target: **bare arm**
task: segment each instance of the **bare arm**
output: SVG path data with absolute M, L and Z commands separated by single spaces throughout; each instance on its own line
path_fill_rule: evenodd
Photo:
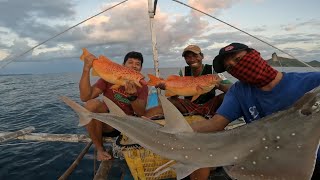
M 197 122 L 191 125 L 191 126 L 195 132 L 213 132 L 220 131 L 224 130 L 224 129 L 230 122 L 229 120 L 222 116 L 218 114 L 217 114 L 208 120 Z
M 84 102 L 97 97 L 102 93 L 102 92 L 103 91 L 98 88 L 91 86 L 90 81 L 90 71 L 92 67 L 92 63 L 95 58 L 96 60 L 96 57 L 94 55 L 90 54 L 89 56 L 85 57 L 83 69 L 81 78 L 79 83 L 80 99 Z
M 146 106 L 147 102 L 141 99 L 136 99 L 135 101 L 131 101 L 131 104 L 134 111 L 138 116 L 142 116 L 144 115 L 146 110 Z

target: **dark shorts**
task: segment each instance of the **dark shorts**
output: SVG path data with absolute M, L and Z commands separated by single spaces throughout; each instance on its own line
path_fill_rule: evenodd
M 119 131 L 115 129 L 116 130 L 114 130 L 111 132 L 103 132 L 102 136 L 103 135 L 105 137 L 116 137 L 120 135 L 120 132 Z

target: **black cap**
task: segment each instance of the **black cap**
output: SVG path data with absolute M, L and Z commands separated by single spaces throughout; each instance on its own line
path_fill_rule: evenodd
M 215 57 L 213 61 L 213 65 L 215 72 L 220 73 L 226 71 L 224 65 L 224 59 L 225 55 L 239 51 L 248 49 L 250 48 L 246 45 L 239 43 L 232 43 L 227 46 L 223 48 L 220 49 L 219 54 Z

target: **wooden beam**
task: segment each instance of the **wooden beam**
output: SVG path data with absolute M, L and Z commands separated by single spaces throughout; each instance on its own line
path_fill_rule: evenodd
M 108 161 L 103 161 L 101 162 L 96 174 L 93 180 L 107 180 L 108 174 L 112 166 L 112 162 L 114 161 L 110 160 L 106 160 Z
M 108 179 L 108 175 L 111 168 L 112 167 L 113 159 L 105 161 L 101 161 L 101 162 L 98 169 L 96 174 L 95 175 L 93 180 L 106 180 Z M 110 153 L 111 155 L 112 153 L 112 149 L 107 149 L 106 151 Z

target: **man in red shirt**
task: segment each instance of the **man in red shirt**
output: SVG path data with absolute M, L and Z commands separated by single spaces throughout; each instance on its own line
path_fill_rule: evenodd
M 99 113 L 103 113 L 108 112 L 108 108 L 105 103 L 95 98 L 102 94 L 113 101 L 116 104 L 128 115 L 132 115 L 141 116 L 145 114 L 146 107 L 148 94 L 148 87 L 144 84 L 141 89 L 135 85 L 132 81 L 128 81 L 125 86 L 123 86 L 116 90 L 110 88 L 113 84 L 107 82 L 100 78 L 94 85 L 90 85 L 90 71 L 92 67 L 92 63 L 94 59 L 98 59 L 93 55 L 91 54 L 85 58 L 84 63 L 83 70 L 79 85 L 80 95 L 81 100 L 86 103 L 85 108 L 92 112 Z M 90 123 L 85 126 L 97 150 L 97 160 L 108 160 L 112 158 L 110 154 L 105 151 L 103 144 L 102 137 L 103 135 L 111 137 L 119 136 L 120 132 L 108 125 L 97 120 L 93 119 Z M 132 51 L 128 53 L 125 57 L 123 62 L 123 66 L 133 69 L 140 72 L 142 68 L 143 61 L 143 57 L 141 53 Z

